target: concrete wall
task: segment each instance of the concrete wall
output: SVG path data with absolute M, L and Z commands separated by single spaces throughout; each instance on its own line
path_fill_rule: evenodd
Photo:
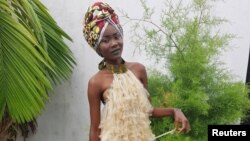
M 36 134 L 29 137 L 28 141 L 88 141 L 89 119 L 89 113 L 88 108 L 89 108 L 86 91 L 88 79 L 98 70 L 97 67 L 101 59 L 96 54 L 87 44 L 83 38 L 82 29 L 82 23 L 84 14 L 88 6 L 94 2 L 93 0 L 41 0 L 47 7 L 51 14 L 62 28 L 73 38 L 74 42 L 72 43 L 68 43 L 76 58 L 77 64 L 72 75 L 71 79 L 56 87 L 54 91 L 50 95 L 50 100 L 47 104 L 46 108 L 42 114 L 38 119 L 38 129 Z M 240 80 L 245 81 L 247 66 L 249 48 L 250 38 L 250 0 L 228 0 L 223 3 L 219 2 L 214 11 L 218 16 L 222 16 L 230 20 L 231 24 L 223 26 L 221 30 L 237 34 L 240 38 L 235 39 L 231 45 L 235 47 L 225 53 L 222 58 L 231 72 L 238 76 Z M 104 0 L 107 2 L 115 9 L 122 9 L 130 15 L 137 16 L 142 15 L 139 0 Z M 124 58 L 128 61 L 137 61 L 143 63 L 147 66 L 149 65 L 148 60 L 145 56 L 138 54 L 133 55 L 134 45 L 129 42 L 129 26 L 124 26 L 125 34 Z M 161 0 L 148 0 L 150 4 L 155 7 L 161 7 Z

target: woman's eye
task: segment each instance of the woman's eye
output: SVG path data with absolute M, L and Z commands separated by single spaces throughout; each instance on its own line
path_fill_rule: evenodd
M 101 42 L 106 43 L 108 43 L 108 40 L 107 39 L 103 39 L 102 41 L 101 39 Z
M 115 35 L 115 39 L 120 39 L 121 35 L 119 34 L 117 35 Z

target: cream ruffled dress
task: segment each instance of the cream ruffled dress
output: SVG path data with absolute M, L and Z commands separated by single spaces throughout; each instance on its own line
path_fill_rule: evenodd
M 154 141 L 155 137 L 151 130 L 149 117 L 153 109 L 148 99 L 148 91 L 144 88 L 142 84 L 130 70 L 128 70 L 124 73 L 118 74 L 113 73 L 113 77 L 114 75 L 113 81 L 108 91 L 108 95 L 104 106 L 102 110 L 102 116 L 100 125 L 101 131 L 101 136 L 100 134 L 101 141 Z

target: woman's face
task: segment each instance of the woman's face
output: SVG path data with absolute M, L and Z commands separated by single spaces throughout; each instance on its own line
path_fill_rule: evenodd
M 121 34 L 113 25 L 109 24 L 104 32 L 104 33 L 99 45 L 99 51 L 106 61 L 111 61 L 109 62 L 117 61 L 121 59 L 121 56 L 123 48 L 123 39 Z

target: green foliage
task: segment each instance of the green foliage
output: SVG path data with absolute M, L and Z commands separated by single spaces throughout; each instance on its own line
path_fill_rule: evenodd
M 25 123 L 34 120 L 41 112 L 48 97 L 48 91 L 52 89 L 52 84 L 69 78 L 75 63 L 72 53 L 65 43 L 63 38 L 71 39 L 56 23 L 46 10 L 46 9 L 39 0 L 34 0 L 30 1 L 26 0 L 0 0 L 0 23 L 1 21 L 0 30 L 0 120 L 1 120 L 5 112 L 10 115 L 13 121 L 19 123 Z
M 241 119 L 244 119 L 246 112 L 249 108 L 250 102 L 248 98 L 248 89 L 244 83 L 236 81 L 233 76 L 226 68 L 223 68 L 222 62 L 217 61 L 221 52 L 228 48 L 228 44 L 232 40 L 234 36 L 230 34 L 226 34 L 219 31 L 219 25 L 228 21 L 222 18 L 216 17 L 210 14 L 213 1 L 205 0 L 194 0 L 190 3 L 183 4 L 181 0 L 177 1 L 165 0 L 165 9 L 161 12 L 160 24 L 157 24 L 151 20 L 152 14 L 145 16 L 150 10 L 146 5 L 146 1 L 141 1 L 145 11 L 142 19 L 130 19 L 135 21 L 134 32 L 132 41 L 139 47 L 145 49 L 148 55 L 152 57 L 157 62 L 162 62 L 164 66 L 165 70 L 161 70 L 169 75 L 164 75 L 158 72 L 152 73 L 149 78 L 149 90 L 152 96 L 152 102 L 154 106 L 177 107 L 181 108 L 190 121 L 192 130 L 187 134 L 180 134 L 168 135 L 159 139 L 160 141 L 171 140 L 182 140 L 202 141 L 207 140 L 207 125 L 212 124 L 235 124 L 239 123 Z M 173 125 L 172 119 L 165 119 L 159 120 L 152 119 L 152 128 L 155 134 L 158 135 L 172 129 Z
M 166 99 L 165 96 L 169 94 L 167 93 L 170 92 L 170 83 L 171 83 L 167 76 L 166 76 L 162 74 L 156 70 L 152 70 L 150 73 L 150 78 L 148 82 L 148 88 L 149 92 L 151 95 L 150 97 L 153 104 L 158 107 L 168 105 L 165 100 Z M 173 129 L 173 123 L 172 119 L 162 119 L 164 118 L 159 119 L 151 118 L 152 124 L 152 129 L 155 134 L 158 135 L 162 134 Z
M 53 89 L 53 84 L 55 84 L 69 78 L 72 72 L 75 61 L 72 53 L 68 47 L 64 42 L 64 38 L 65 38 L 71 41 L 71 39 L 56 23 L 48 13 L 46 7 L 38 0 L 0 0 L 0 80 L 0 129 L 0 140 L 7 140 L 15 136 L 17 132 L 17 125 L 21 128 L 23 136 L 27 137 L 29 130 L 35 131 L 36 125 L 35 120 L 40 114 L 43 109 L 48 98 L 48 92 Z
M 48 75 L 47 76 L 50 80 L 52 82 L 56 84 L 59 83 L 64 80 L 69 79 L 70 76 L 72 72 L 72 69 L 76 63 L 75 62 L 73 55 L 71 51 L 65 43 L 64 38 L 68 39 L 68 40 L 72 41 L 72 40 L 57 24 L 47 11 L 45 6 L 37 0 L 33 0 L 31 4 L 41 24 L 41 26 L 43 30 L 46 41 L 47 47 L 47 51 L 49 56 L 54 63 L 55 64 L 53 68 L 53 70 L 46 70 L 48 71 Z

